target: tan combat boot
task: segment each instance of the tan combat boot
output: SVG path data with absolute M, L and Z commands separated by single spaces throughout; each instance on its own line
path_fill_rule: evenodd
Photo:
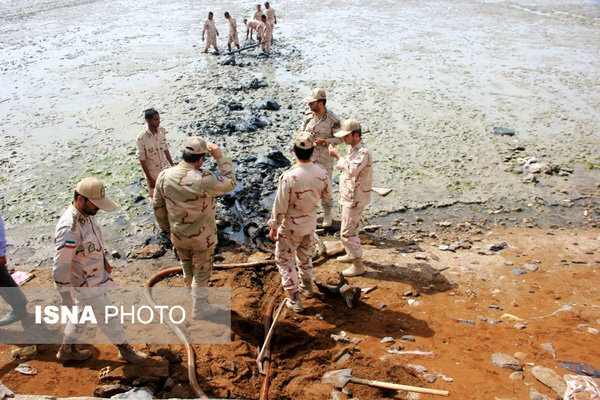
M 305 297 L 310 298 L 314 297 L 314 292 L 311 277 L 307 276 L 303 276 L 300 281 L 299 283 L 300 293 L 305 296 Z
M 292 310 L 293 311 L 298 313 L 302 312 L 304 308 L 303 307 L 301 299 L 300 293 L 301 292 L 297 291 L 287 299 L 286 306 Z
M 342 271 L 342 274 L 346 277 L 352 277 L 361 275 L 365 273 L 366 271 L 363 263 L 362 262 L 361 258 L 356 258 L 351 261 L 353 265 L 346 269 Z
M 351 254 L 345 254 L 345 255 L 337 257 L 336 260 L 342 263 L 353 263 L 355 259 L 355 258 L 350 255 Z
M 117 344 L 118 352 L 118 358 L 127 362 L 135 364 L 139 363 L 145 360 L 148 356 L 144 353 L 135 349 L 129 344 Z
M 217 305 L 209 303 L 206 299 L 194 299 L 192 313 L 192 318 L 195 320 L 203 320 L 211 317 L 215 315 L 221 311 L 220 307 Z
M 208 300 L 208 293 L 209 288 L 205 287 L 192 287 L 192 297 L 193 301 L 192 314 L 192 318 L 195 320 L 204 320 L 213 316 L 221 311 L 220 307 L 218 305 L 210 303 Z
M 77 350 L 74 344 L 62 344 L 57 354 L 56 353 L 56 358 L 61 361 L 81 361 L 89 359 L 92 355 L 92 352 L 89 350 L 84 349 L 84 350 Z

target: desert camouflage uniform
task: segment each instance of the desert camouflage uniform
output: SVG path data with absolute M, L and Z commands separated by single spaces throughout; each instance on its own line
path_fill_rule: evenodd
M 237 187 L 231 159 L 224 155 L 217 160 L 220 177 L 211 172 L 198 169 L 183 161 L 177 165 L 161 172 L 158 178 L 154 198 L 154 210 L 157 221 L 162 230 L 170 229 L 172 243 L 176 248 L 181 261 L 186 285 L 191 285 L 195 287 L 207 287 L 212 268 L 214 248 L 218 242 L 217 237 L 215 197 L 226 193 Z
M 331 185 L 331 181 L 333 169 L 333 157 L 329 154 L 328 149 L 329 144 L 335 145 L 343 143 L 343 140 L 332 135 L 340 129 L 340 118 L 331 111 L 327 110 L 324 116 L 319 120 L 312 111 L 307 113 L 301 130 L 310 132 L 316 138 L 324 139 L 327 142 L 323 145 L 319 145 L 315 143 L 315 148 L 311 160 L 315 163 L 319 164 L 324 167 L 328 175 L 329 184 Z M 323 201 L 323 208 L 333 207 L 333 200 Z
M 213 20 L 207 19 L 204 25 L 204 31 L 206 31 L 206 42 L 205 51 L 208 51 L 209 47 L 212 46 L 216 49 L 218 47 L 217 44 L 217 30 Z
M 229 29 L 228 44 L 229 46 L 232 42 L 237 46 L 239 46 L 239 42 L 237 30 L 237 24 L 235 19 L 231 15 L 229 18 Z
M 104 316 L 105 306 L 112 304 L 106 293 L 109 289 L 116 287 L 105 266 L 105 257 L 107 256 L 101 231 L 93 216 L 84 216 L 71 204 L 60 219 L 55 230 L 55 251 L 52 276 L 55 284 L 60 292 L 69 291 L 77 306 L 83 307 L 91 305 L 101 330 L 114 344 L 126 343 L 126 334 L 117 316 L 111 319 L 106 324 Z M 65 343 L 74 343 L 81 335 L 85 327 L 67 322 L 65 329 Z
M 149 129 L 145 129 L 138 137 L 136 142 L 137 146 L 137 156 L 140 161 L 145 161 L 152 179 L 156 182 L 159 172 L 170 166 L 169 162 L 166 156 L 165 152 L 168 148 L 166 140 L 166 130 L 159 126 L 155 135 Z M 152 200 L 154 189 L 148 185 L 149 196 Z M 146 177 L 147 183 L 149 177 Z
M 273 24 L 275 23 L 275 12 L 273 8 L 271 7 L 270 7 L 266 10 L 265 14 L 267 18 L 268 21 Z
M 278 240 L 276 243 L 275 258 L 277 266 L 282 277 L 282 285 L 284 289 L 293 293 L 298 290 L 298 273 L 296 269 L 296 262 L 301 278 L 306 277 L 310 279 L 312 275 L 312 259 L 313 237 L 317 221 L 316 211 L 320 199 L 331 200 L 331 183 L 327 178 L 327 173 L 321 165 L 312 163 L 298 163 L 284 173 L 280 178 L 277 192 L 270 219 L 267 224 L 271 227 L 277 227 Z
M 344 157 L 339 160 L 337 164 L 337 168 L 341 173 L 339 183 L 339 192 L 340 198 L 339 202 L 342 206 L 342 217 L 340 235 L 343 244 L 347 254 L 359 259 L 362 255 L 362 251 L 358 234 L 358 230 L 362 216 L 363 210 L 370 200 L 372 185 L 372 158 L 370 152 L 362 140 Z
M 256 27 L 257 39 L 262 41 L 265 28 L 265 23 L 261 22 L 263 21 L 258 21 L 258 26 Z
M 268 21 L 263 23 L 263 28 L 261 37 L 262 41 L 261 48 L 263 52 L 268 53 L 269 53 L 272 40 L 273 27 L 274 27 L 273 23 L 272 23 Z
M 263 15 L 263 11 L 261 10 L 256 10 L 253 16 L 253 19 L 259 21 L 260 23 L 261 19 L 262 15 Z
M 262 26 L 262 22 L 255 20 L 250 20 L 246 22 L 247 29 L 250 29 L 250 32 L 255 31 L 257 31 L 257 39 L 259 35 L 259 33 L 258 29 Z

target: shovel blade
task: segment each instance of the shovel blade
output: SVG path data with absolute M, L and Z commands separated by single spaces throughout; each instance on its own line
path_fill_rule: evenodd
M 333 385 L 338 388 L 342 388 L 349 382 L 352 377 L 352 368 L 342 369 L 338 370 L 330 371 L 324 374 L 322 378 L 322 383 L 328 383 Z

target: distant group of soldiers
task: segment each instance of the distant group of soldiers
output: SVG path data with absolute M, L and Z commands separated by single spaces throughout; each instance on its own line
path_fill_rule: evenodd
M 365 273 L 358 231 L 364 208 L 369 202 L 372 182 L 372 157 L 362 139 L 361 125 L 354 118 L 343 121 L 326 107 L 326 92 L 316 87 L 305 100 L 310 109 L 292 146 L 297 162 L 281 176 L 270 219 L 270 238 L 276 242 L 275 260 L 282 277 L 282 286 L 288 293 L 290 307 L 296 311 L 302 311 L 301 293 L 313 297 L 312 278 L 312 261 L 313 239 L 317 225 L 317 213 L 320 202 L 323 209 L 322 227 L 331 227 L 333 218 L 332 177 L 335 158 L 340 172 L 339 202 L 342 207 L 340 237 L 347 253 L 337 261 L 353 264 L 342 272 L 346 276 L 356 276 Z M 193 310 L 194 318 L 205 318 L 217 312 L 217 307 L 208 303 L 206 290 L 212 267 L 214 249 L 217 243 L 215 197 L 235 189 L 236 181 L 232 161 L 217 145 L 195 136 L 187 139 L 182 150 L 182 161 L 174 166 L 167 148 L 164 129 L 160 127 L 160 117 L 156 109 L 145 110 L 147 127 L 137 138 L 137 154 L 145 176 L 158 225 L 162 230 L 170 232 L 171 239 L 181 260 L 186 285 L 192 286 Z M 217 161 L 218 175 L 200 168 L 210 154 Z M 348 154 L 342 158 L 336 146 L 343 143 L 351 146 Z
M 255 12 L 252 20 L 245 19 L 243 20 L 246 27 L 246 39 L 252 39 L 252 35 L 256 30 L 257 39 L 261 45 L 261 50 L 266 53 L 270 53 L 270 48 L 273 42 L 273 32 L 275 24 L 277 24 L 277 18 L 274 9 L 271 7 L 269 2 L 266 2 L 264 12 L 261 5 L 257 3 Z M 205 41 L 205 52 L 206 54 L 211 46 L 218 52 L 217 37 L 219 34 L 214 22 L 214 13 L 210 11 L 207 19 L 204 24 L 202 34 L 202 41 Z M 227 45 L 230 53 L 232 50 L 232 42 L 240 50 L 236 19 L 227 11 L 223 15 L 228 22 L 229 28 L 229 32 Z

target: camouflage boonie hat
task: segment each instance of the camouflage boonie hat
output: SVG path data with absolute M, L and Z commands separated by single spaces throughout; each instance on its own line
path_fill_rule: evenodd
M 183 150 L 187 153 L 196 155 L 209 153 L 207 146 L 205 141 L 199 137 L 196 136 L 186 139 Z
M 303 149 L 310 149 L 314 147 L 314 139 L 313 135 L 306 131 L 301 131 L 296 137 L 294 144 L 297 147 Z
M 94 177 L 89 177 L 80 181 L 76 186 L 75 191 L 92 202 L 97 207 L 105 211 L 110 211 L 118 207 L 116 203 L 105 195 L 105 187 L 103 183 Z
M 310 94 L 309 97 L 304 98 L 304 102 L 311 103 L 320 100 L 326 99 L 326 93 L 324 89 L 320 88 L 316 88 L 312 89 Z
M 342 138 L 347 135 L 353 132 L 353 131 L 361 129 L 361 126 L 359 122 L 355 119 L 345 119 L 341 125 L 341 129 L 333 135 L 338 138 Z

